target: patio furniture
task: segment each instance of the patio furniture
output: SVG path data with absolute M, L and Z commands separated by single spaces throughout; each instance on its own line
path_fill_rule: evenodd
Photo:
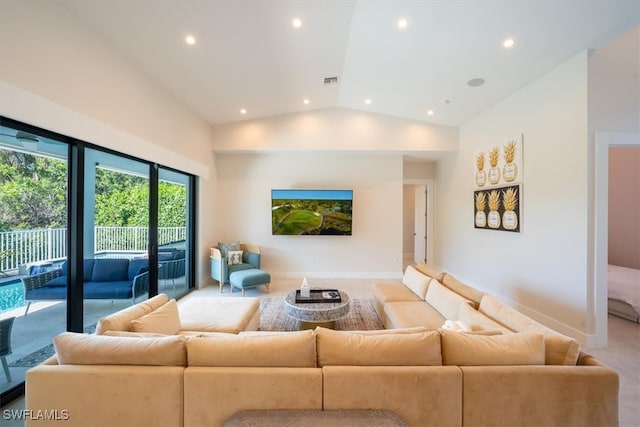
M 11 317 L 1 320 L 0 321 L 0 360 L 1 360 L 7 382 L 11 382 L 12 381 L 8 364 L 6 360 L 6 356 L 12 354 L 11 343 L 11 336 L 12 328 L 15 317 Z
M 148 259 L 116 259 L 102 258 L 100 259 L 85 259 L 83 264 L 84 280 L 84 299 L 130 299 L 134 305 L 137 298 L 149 292 Z M 61 268 L 34 275 L 21 278 L 24 288 L 25 299 L 28 303 L 24 313 L 26 317 L 32 301 L 47 300 L 65 300 L 67 288 L 67 273 L 66 262 Z
M 186 264 L 185 251 L 183 250 L 172 249 L 166 250 L 164 249 L 158 252 L 158 258 L 160 267 L 159 274 L 159 279 L 163 281 L 172 281 L 173 290 L 175 293 L 176 287 L 176 279 L 185 276 L 186 272 Z

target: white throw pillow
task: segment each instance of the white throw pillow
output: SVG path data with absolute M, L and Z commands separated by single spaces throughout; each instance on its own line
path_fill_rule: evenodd
M 237 251 L 228 251 L 227 260 L 228 265 L 238 265 L 243 263 L 243 259 L 242 258 L 243 253 L 242 249 Z
M 403 284 L 419 297 L 424 300 L 431 278 L 420 272 L 412 266 L 408 265 L 406 269 L 402 280 Z
M 158 333 L 160 334 L 173 335 L 178 333 L 181 329 L 181 324 L 177 304 L 175 299 L 172 299 L 162 306 L 150 313 L 138 319 L 132 320 L 130 328 L 132 332 Z

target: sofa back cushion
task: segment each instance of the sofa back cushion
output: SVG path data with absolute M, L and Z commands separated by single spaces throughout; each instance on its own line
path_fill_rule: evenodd
M 472 305 L 472 302 L 449 289 L 436 280 L 432 279 L 426 294 L 425 301 L 438 311 L 444 318 L 452 320 L 457 319 L 459 311 L 460 305 L 465 304 Z
M 99 335 L 104 334 L 107 330 L 118 331 L 130 331 L 131 321 L 147 314 L 166 303 L 168 300 L 167 294 L 160 294 L 146 301 L 142 302 L 109 315 L 102 318 L 97 322 L 95 333 Z
M 128 270 L 127 277 L 128 275 L 128 280 L 132 280 L 138 275 L 147 271 L 148 271 L 149 261 L 148 259 L 134 259 L 129 261 Z
M 402 283 L 410 289 L 414 293 L 420 298 L 424 300 L 426 295 L 429 284 L 431 278 L 430 278 L 417 270 L 413 266 L 408 265 L 403 276 Z
M 316 331 L 318 362 L 319 367 L 328 366 L 438 366 L 442 364 L 440 345 L 440 337 L 436 331 L 414 332 L 396 334 L 385 332 L 378 334 L 374 332 L 362 333 L 347 331 L 339 331 L 318 327 Z
M 94 335 L 66 332 L 59 335 L 53 339 L 57 359 L 59 364 L 76 365 L 142 365 L 165 366 L 186 366 L 187 355 L 184 336 L 172 336 L 148 338 L 137 338 Z
M 423 262 L 419 262 L 416 266 L 416 269 L 424 274 L 441 282 L 443 279 L 446 273 L 430 265 Z
M 448 288 L 467 299 L 473 302 L 473 307 L 477 309 L 478 308 L 484 293 L 473 288 L 459 281 L 454 277 L 446 273 L 441 283 Z
M 181 328 L 181 324 L 176 299 L 171 299 L 164 305 L 139 318 L 131 320 L 130 331 L 134 332 L 157 333 L 170 335 L 177 334 Z
M 316 367 L 316 344 L 313 330 L 307 330 L 279 334 L 256 335 L 252 334 L 242 335 L 220 333 L 216 334 L 207 334 L 207 336 L 190 338 L 187 342 L 188 366 L 245 367 L 298 367 L 303 368 Z
M 580 348 L 580 344 L 577 340 L 563 335 L 533 320 L 516 310 L 508 306 L 490 294 L 485 294 L 482 299 L 479 309 L 480 312 L 484 314 L 514 331 L 523 332 L 534 332 L 544 334 L 546 346 L 546 364 L 551 365 L 575 365 L 577 362 Z
M 94 264 L 95 259 L 89 258 L 91 259 L 83 259 L 83 280 L 86 282 L 92 281 L 92 277 Z M 62 270 L 62 275 L 64 276 L 68 275 L 68 266 L 66 261 L 64 261 L 61 266 Z
M 525 365 L 545 365 L 545 344 L 543 335 L 529 332 L 489 336 L 477 335 L 444 330 L 440 332 L 442 337 L 442 356 L 444 365 L 471 366 Z
M 94 259 L 93 273 L 90 281 L 97 282 L 122 281 L 128 280 L 128 275 L 129 259 Z

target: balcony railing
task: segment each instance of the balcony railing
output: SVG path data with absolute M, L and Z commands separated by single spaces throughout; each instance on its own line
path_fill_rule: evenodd
M 66 239 L 67 228 L 56 228 L 54 229 L 20 230 L 5 232 L 0 232 L 0 271 L 7 271 L 18 270 L 21 265 L 59 260 L 65 258 L 67 254 Z M 94 249 L 95 253 L 106 252 L 146 252 L 148 244 L 148 227 L 94 227 Z M 160 245 L 186 240 L 186 227 L 160 227 L 158 231 L 158 240 Z

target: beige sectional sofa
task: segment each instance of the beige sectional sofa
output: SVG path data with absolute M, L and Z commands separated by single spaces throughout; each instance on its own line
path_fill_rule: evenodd
M 192 318 L 182 325 L 184 305 L 179 306 L 177 324 L 175 303 L 161 296 L 101 319 L 95 335 L 64 333 L 54 339 L 56 355 L 26 373 L 26 409 L 36 415 L 27 419 L 27 426 L 54 425 L 63 426 L 220 426 L 242 410 L 300 409 L 322 411 L 359 409 L 392 411 L 412 426 L 615 426 L 618 422 L 618 374 L 572 346 L 575 341 L 544 329 L 516 333 L 512 329 L 538 328 L 485 295 L 476 298 L 487 314 L 477 311 L 469 301 L 457 307 L 455 297 L 429 279 L 427 285 L 412 268 L 405 275 L 404 284 L 375 285 L 375 298 L 384 317 L 388 303 L 417 303 L 437 312 L 422 316 L 433 319 L 433 327 L 424 325 L 375 331 L 335 331 L 323 328 L 296 332 L 255 332 L 237 325 L 233 329 L 243 329 L 236 333 L 196 330 L 207 321 Z M 477 332 L 467 333 L 439 328 L 457 310 Z M 401 314 L 392 312 L 384 322 L 394 328 Z M 482 322 L 490 316 L 503 317 L 505 324 Z M 407 289 L 419 299 L 397 300 Z M 192 306 L 208 317 L 201 301 Z M 37 416 L 41 414 L 58 414 L 65 410 L 66 417 Z M 505 333 L 497 334 L 496 325 L 501 325 Z M 383 296 L 394 300 L 380 302 Z

